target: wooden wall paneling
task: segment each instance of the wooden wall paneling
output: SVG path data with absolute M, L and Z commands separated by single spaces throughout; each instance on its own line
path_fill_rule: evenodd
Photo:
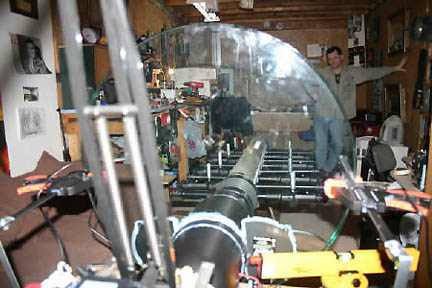
M 406 73 L 398 72 L 384 78 L 384 84 L 402 84 L 406 91 L 406 105 L 407 119 L 405 126 L 404 144 L 415 151 L 417 147 L 419 115 L 419 111 L 412 108 L 412 98 L 414 90 L 414 86 L 417 78 L 418 56 L 419 51 L 425 44 L 412 41 L 409 41 L 409 46 L 406 53 L 401 53 L 387 54 L 387 45 L 388 29 L 387 22 L 389 17 L 402 8 L 408 9 L 410 13 L 410 22 L 417 16 L 421 16 L 425 14 L 425 0 L 414 0 L 410 1 L 400 0 L 394 0 L 392 1 L 386 1 L 382 4 L 377 6 L 376 10 L 372 11 L 369 19 L 374 19 L 377 15 L 380 20 L 378 41 L 367 41 L 368 48 L 372 48 L 376 54 L 381 48 L 383 57 L 383 66 L 393 66 L 397 64 L 403 56 L 407 56 Z M 368 97 L 368 101 L 372 101 L 372 97 Z
M 111 67 L 109 53 L 108 47 L 104 46 L 96 45 L 94 47 L 94 52 L 95 74 L 95 85 L 98 86 L 103 79 L 107 72 L 111 70 Z
M 80 23 L 81 27 L 94 27 L 103 29 L 103 19 L 100 4 L 100 0 L 78 0 L 77 3 L 78 12 L 80 17 Z
M 358 85 L 356 89 L 357 92 L 356 93 L 357 96 L 356 103 L 357 110 L 368 110 L 368 92 L 369 92 L 367 84 L 361 84 L 363 85 Z
M 175 26 L 176 22 L 172 13 L 168 10 L 166 8 L 162 9 L 157 4 L 155 0 L 128 0 L 128 6 L 129 18 L 135 34 L 137 37 L 150 32 L 155 33 L 159 33 L 163 28 L 168 29 Z
M 335 29 L 321 29 L 299 30 L 292 30 L 270 31 L 266 32 L 281 40 L 290 44 L 297 49 L 300 53 L 306 57 L 307 45 L 317 43 L 329 46 L 339 46 L 343 51 L 344 55 L 348 55 L 348 37 L 346 28 L 339 28 Z M 325 57 L 323 57 L 320 65 L 326 65 Z

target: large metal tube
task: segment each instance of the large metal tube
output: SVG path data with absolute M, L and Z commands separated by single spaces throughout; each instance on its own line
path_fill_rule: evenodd
M 246 246 L 239 230 L 241 220 L 248 216 L 252 216 L 258 205 L 255 185 L 257 177 L 267 145 L 265 138 L 256 136 L 250 143 L 235 167 L 231 171 L 228 177 L 217 185 L 215 193 L 197 206 L 194 213 L 182 220 L 179 227 L 174 234 L 173 239 L 178 267 L 190 266 L 197 272 L 203 261 L 215 263 L 215 268 L 211 283 L 214 287 L 237 287 L 238 272 L 243 270 L 246 259 Z

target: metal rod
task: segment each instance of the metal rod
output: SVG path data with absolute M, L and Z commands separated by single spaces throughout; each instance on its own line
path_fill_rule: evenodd
M 155 263 L 159 268 L 162 264 L 161 252 L 159 249 L 157 232 L 154 220 L 153 209 L 151 204 L 151 200 L 148 189 L 147 177 L 144 168 L 141 152 L 138 145 L 139 141 L 138 140 L 137 131 L 135 121 L 135 117 L 128 116 L 124 117 L 125 139 L 129 147 L 131 155 L 131 163 L 133 168 L 135 184 L 138 192 L 139 202 L 145 225 L 146 233 L 151 253 Z
M 106 172 L 108 184 L 111 192 L 113 211 L 114 215 L 113 220 L 117 220 L 117 223 L 119 231 L 119 238 L 121 247 L 124 254 L 126 267 L 129 272 L 133 272 L 135 268 L 134 260 L 132 255 L 125 215 L 117 174 L 114 166 L 108 130 L 107 119 L 102 117 L 96 119 L 96 124 L 98 131 L 97 135 L 99 141 L 104 162 L 104 167 Z
M 2 242 L 0 240 L 0 259 L 2 263 L 10 282 L 12 288 L 20 288 L 20 286 L 17 279 L 12 267 L 10 263 L 6 253 L 3 246 Z
M 164 236 L 160 238 L 160 245 L 164 248 L 163 263 L 159 270 L 160 274 L 166 279 L 170 287 L 175 287 L 175 280 L 174 275 L 175 265 L 172 251 L 171 232 L 166 219 L 168 215 L 168 211 L 162 187 L 162 181 L 160 173 L 160 160 L 158 156 L 154 134 L 153 122 L 151 118 L 150 105 L 145 84 L 143 80 L 144 75 L 142 62 L 131 30 L 130 25 L 126 11 L 125 1 L 121 0 L 106 0 L 101 2 L 101 5 L 104 17 L 103 18 L 107 33 L 110 52 L 110 57 L 113 68 L 116 81 L 116 89 L 120 103 L 132 103 L 136 104 L 139 110 L 137 117 L 140 141 L 140 148 L 145 156 L 145 168 L 148 174 L 149 189 L 151 196 L 159 232 Z
M 220 149 L 218 152 L 218 165 L 220 169 L 222 166 L 222 153 Z
M 267 155 L 274 154 L 287 154 L 289 153 L 285 150 L 270 150 L 266 153 Z M 294 153 L 304 155 L 314 155 L 314 152 L 306 151 L 293 151 Z
M 121 263 L 120 259 L 124 257 L 124 251 L 121 250 L 121 245 L 117 237 L 118 231 L 116 225 L 112 225 L 111 214 L 112 207 L 110 199 L 111 195 L 106 193 L 107 189 L 106 183 L 102 176 L 102 165 L 95 135 L 93 129 L 92 123 L 87 119 L 83 113 L 83 109 L 87 104 L 88 94 L 85 73 L 82 49 L 82 40 L 77 9 L 76 5 L 76 1 L 59 1 L 59 10 L 63 33 L 63 38 L 66 45 L 66 56 L 69 73 L 69 78 L 72 89 L 73 102 L 77 112 L 78 120 L 80 124 L 81 138 L 89 169 L 94 174 L 93 181 L 98 201 L 98 214 L 100 215 L 102 224 L 107 234 L 111 241 L 113 254 L 116 257 L 120 272 L 123 276 L 128 273 L 127 268 Z
M 257 184 L 256 186 L 257 188 L 274 189 L 290 189 L 293 187 L 290 185 L 269 185 Z M 296 186 L 296 189 L 323 189 L 323 186 L 312 186 L 308 185 L 304 186 L 303 185 L 299 186 Z
M 211 180 L 211 164 L 209 163 L 207 163 L 207 177 L 209 183 Z
M 275 159 L 286 160 L 290 158 L 289 154 L 285 155 L 265 155 L 264 158 L 266 161 Z M 294 160 L 299 161 L 304 160 L 302 161 L 309 160 L 314 161 L 314 157 L 309 157 L 302 155 L 300 155 L 292 154 L 291 157 Z M 232 152 L 230 152 L 230 158 L 234 158 L 236 159 L 241 157 L 243 155 L 241 154 L 235 154 Z M 211 154 L 207 156 L 207 159 L 212 160 L 217 159 L 217 155 L 213 154 Z M 228 155 L 227 152 L 224 151 L 220 152 L 224 155 Z
M 291 171 L 287 170 L 261 170 L 260 173 L 262 174 L 266 173 L 267 174 L 275 173 L 276 174 L 287 174 Z M 292 172 L 295 172 L 296 174 L 309 173 L 320 173 L 320 170 L 296 170 Z
M 285 159 L 264 159 L 264 163 L 286 163 L 289 159 L 287 158 Z M 292 163 L 315 163 L 315 160 L 308 160 L 291 159 Z
M 294 170 L 295 169 L 305 169 L 309 168 L 313 169 L 315 165 L 311 164 L 295 163 L 292 164 L 291 171 L 289 168 L 289 164 L 264 164 L 266 163 L 265 161 L 261 168 L 274 168 L 289 169 L 290 172 Z M 218 168 L 227 167 L 234 167 L 237 163 L 237 161 L 229 159 L 225 159 L 221 164 L 214 165 L 216 161 L 214 161 L 210 160 L 209 163 L 212 164 L 212 167 L 220 167 Z
M 138 113 L 138 109 L 135 105 L 129 104 L 125 104 L 117 105 L 119 104 L 114 104 L 112 105 L 90 106 L 86 106 L 84 109 L 84 114 L 89 115 L 96 117 L 100 116 L 119 115 L 135 115 Z
M 217 182 L 212 182 L 214 183 L 187 183 L 179 184 L 179 189 L 199 189 L 214 190 L 216 186 Z M 257 184 L 256 186 L 257 188 L 268 189 L 287 189 L 291 190 L 291 185 L 277 185 L 261 184 Z M 324 187 L 320 185 L 298 185 L 297 184 L 296 189 L 316 189 L 320 190 Z
M 53 193 L 49 193 L 39 198 L 35 201 L 25 208 L 19 211 L 15 214 L 13 216 L 14 220 L 15 220 L 25 215 L 30 212 L 39 207 L 53 198 L 58 195 Z M 0 228 L 1 230 L 1 226 Z

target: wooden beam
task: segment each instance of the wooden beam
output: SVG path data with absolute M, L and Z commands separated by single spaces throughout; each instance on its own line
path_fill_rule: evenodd
M 324 21 L 319 20 L 304 22 L 306 21 L 295 21 L 273 22 L 269 22 L 265 28 L 263 21 L 256 21 L 254 22 L 251 18 L 251 22 L 241 23 L 241 27 L 242 26 L 255 29 L 262 31 L 287 30 L 294 30 L 317 29 L 324 29 L 343 28 L 347 28 L 347 23 L 346 19 L 340 20 L 322 20 Z M 240 24 L 233 22 L 225 22 L 232 24 Z
M 178 177 L 179 181 L 185 181 L 187 180 L 187 176 L 189 172 L 188 158 L 186 150 L 186 142 L 183 136 L 184 120 L 180 118 L 177 122 L 178 139 L 178 143 L 180 151 L 180 156 L 178 166 Z
M 342 13 L 348 15 L 348 13 L 363 14 L 365 9 L 368 9 L 363 5 L 352 5 L 348 6 L 342 5 L 338 5 L 332 6 L 329 10 L 329 7 L 325 5 L 318 5 L 314 6 L 305 6 L 285 7 L 263 8 L 258 8 L 251 10 L 247 10 L 236 7 L 225 8 L 219 7 L 219 16 L 234 15 L 249 15 L 252 17 L 257 14 L 264 13 L 327 13 L 325 14 Z M 199 16 L 200 12 L 193 7 L 186 6 L 184 7 L 178 7 L 176 10 L 181 13 L 185 17 L 190 17 Z
M 275 7 L 285 7 L 308 6 L 312 6 L 323 5 L 328 6 L 339 5 L 343 5 L 347 6 L 352 5 L 364 5 L 369 8 L 376 2 L 373 0 L 324 0 L 320 1 L 314 0 L 292 0 L 288 1 L 284 0 L 266 1 L 267 0 L 259 1 L 254 0 L 254 8 Z
M 346 16 L 342 15 L 335 16 L 333 15 L 326 15 L 304 16 L 293 16 L 271 17 L 264 17 L 260 15 L 256 15 L 260 17 L 253 18 L 249 18 L 223 17 L 221 18 L 221 22 L 226 22 L 239 24 L 242 23 L 255 22 L 259 20 L 263 22 L 276 22 L 299 21 L 303 21 L 303 22 L 319 20 L 341 20 L 346 21 Z
M 315 0 L 295 0 L 291 1 L 281 0 L 272 0 L 274 1 L 266 0 L 254 0 L 254 8 L 257 7 L 287 6 L 310 5 L 324 4 L 326 5 L 343 4 L 341 5 L 358 4 L 363 4 L 371 6 L 377 1 L 373 0 L 321 0 L 323 1 Z M 167 7 L 172 6 L 184 6 L 188 5 L 186 0 L 165 0 L 165 4 Z M 241 0 L 218 0 L 218 4 L 227 3 L 234 3 L 238 4 Z
M 184 6 L 189 5 L 191 4 L 187 4 L 187 0 L 165 0 L 165 6 L 169 7 L 170 6 Z M 237 2 L 237 3 L 241 0 L 218 0 L 218 3 L 224 3 Z M 203 2 L 206 0 L 202 0 Z
M 357 14 L 355 10 L 350 10 L 348 11 L 336 11 L 331 13 L 325 12 L 303 12 L 297 13 L 293 12 L 277 13 L 254 13 L 249 15 L 245 14 L 239 15 L 220 15 L 221 22 L 235 22 L 241 23 L 251 21 L 273 21 L 296 20 L 301 20 L 305 21 L 312 20 L 340 19 L 345 18 L 350 15 Z M 203 22 L 203 18 L 201 14 L 187 17 L 190 22 Z

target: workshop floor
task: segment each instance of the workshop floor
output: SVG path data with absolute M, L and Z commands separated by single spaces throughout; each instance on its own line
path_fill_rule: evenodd
M 39 282 L 47 278 L 56 268 L 58 261 L 62 260 L 57 243 L 52 233 L 48 228 L 40 212 L 36 209 L 14 222 L 8 231 L 0 231 L 0 239 L 7 252 L 9 259 L 22 286 L 34 282 Z M 96 241 L 93 237 L 88 226 L 89 211 L 88 200 L 72 197 L 58 199 L 54 206 L 44 208 L 53 222 L 63 242 L 70 259 L 70 263 L 74 267 L 92 263 L 101 263 L 110 258 L 111 254 L 108 248 Z M 7 175 L 0 172 L 0 217 L 14 214 L 32 202 L 32 195 L 27 195 L 18 196 L 15 191 L 17 187 L 21 186 L 26 176 L 49 174 L 63 166 L 64 162 L 58 161 L 47 153 L 43 153 L 34 172 L 15 178 L 11 178 Z M 0 287 L 5 288 L 12 287 L 2 264 L 0 262 Z M 79 165 L 74 165 L 63 172 L 65 173 L 79 169 Z
M 279 222 L 286 224 L 290 224 L 294 230 L 300 230 L 314 233 L 326 240 L 330 239 L 331 235 L 332 235 L 344 214 L 345 208 L 336 204 L 323 204 L 319 206 L 301 206 L 284 209 L 285 211 L 279 215 Z M 359 249 L 360 241 L 360 230 L 359 226 L 360 222 L 360 217 L 349 215 L 339 236 L 334 243 L 331 249 L 337 252 L 349 251 L 350 250 Z M 321 241 L 317 241 L 313 238 L 300 235 L 296 235 L 298 247 L 299 251 L 316 251 L 322 249 L 323 245 Z

